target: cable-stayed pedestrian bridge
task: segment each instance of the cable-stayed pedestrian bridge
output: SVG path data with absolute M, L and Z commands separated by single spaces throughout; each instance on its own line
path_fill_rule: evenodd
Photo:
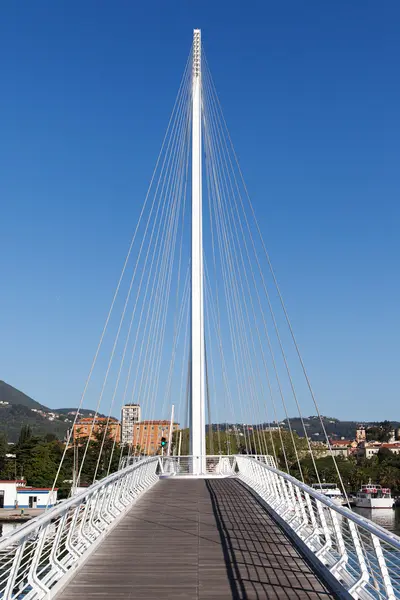
M 193 44 L 151 181 L 98 344 L 53 485 L 63 485 L 72 467 L 73 481 L 69 498 L 0 540 L 0 598 L 11 600 L 130 598 L 151 600 L 156 598 L 185 599 L 319 598 L 400 599 L 400 539 L 306 485 L 312 481 L 323 482 L 317 463 L 321 446 L 309 437 L 303 415 L 305 410 L 314 410 L 329 452 L 330 442 L 263 238 L 202 49 L 200 31 L 195 29 Z M 120 444 L 116 423 L 111 418 L 118 405 L 139 404 L 146 421 L 131 423 L 130 438 Z M 79 412 L 87 399 L 94 412 L 90 426 L 85 419 L 86 438 L 79 434 Z M 331 453 L 332 474 L 347 499 L 347 487 L 335 456 Z M 301 437 L 293 429 L 289 415 L 294 409 L 298 414 Z
M 143 458 L 122 470 L 113 474 L 30 522 L 0 543 L 0 597 L 9 599 L 76 598 L 238 598 L 400 598 L 400 542 L 397 537 L 346 509 L 338 506 L 324 496 L 275 468 L 271 456 L 205 456 L 206 472 L 197 475 L 192 469 L 193 457 Z

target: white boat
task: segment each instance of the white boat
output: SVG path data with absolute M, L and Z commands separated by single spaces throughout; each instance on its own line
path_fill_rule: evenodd
M 375 509 L 378 508 L 385 509 L 393 507 L 394 502 L 389 488 L 382 488 L 382 486 L 369 482 L 368 484 L 362 486 L 355 499 L 355 506 L 361 508 Z
M 321 483 L 316 484 L 312 484 L 312 488 L 317 491 L 318 491 L 332 501 L 341 506 L 346 502 L 344 497 L 342 493 L 338 487 L 335 483 Z

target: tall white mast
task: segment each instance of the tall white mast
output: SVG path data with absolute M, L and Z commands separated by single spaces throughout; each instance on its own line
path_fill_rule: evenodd
M 203 247 L 202 224 L 202 150 L 201 127 L 201 31 L 197 29 L 194 31 L 193 46 L 192 99 L 192 231 L 191 286 L 191 400 L 190 452 L 193 456 L 193 473 L 205 473 L 205 455 L 206 451 L 205 436 L 205 416 L 204 369 L 205 365 L 204 344 L 203 284 Z

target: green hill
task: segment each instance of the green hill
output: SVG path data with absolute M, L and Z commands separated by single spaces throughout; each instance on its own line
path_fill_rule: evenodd
M 49 409 L 43 405 L 37 402 L 19 390 L 10 385 L 5 382 L 0 380 L 0 402 L 6 402 L 13 405 L 21 405 L 26 407 L 30 409 L 33 409 L 49 411 Z
M 3 381 L 0 381 L 0 432 L 5 434 L 9 442 L 17 442 L 21 428 L 25 425 L 29 425 L 34 433 L 38 435 L 53 434 L 59 439 L 64 439 L 67 431 L 72 425 L 74 419 L 76 408 L 71 408 L 51 409 L 41 404 L 19 390 Z M 93 410 L 82 409 L 80 412 L 83 416 L 90 416 L 94 414 Z

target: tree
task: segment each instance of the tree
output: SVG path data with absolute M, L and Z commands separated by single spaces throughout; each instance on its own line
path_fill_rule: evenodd
M 400 485 L 400 470 L 394 467 L 389 465 L 385 465 L 380 471 L 379 476 L 379 482 L 383 487 L 387 487 L 393 489 L 397 489 Z
M 8 446 L 6 436 L 2 433 L 0 433 L 0 476 L 1 478 L 5 477 L 4 472 L 5 474 L 6 466 L 6 453 L 7 455 Z
M 22 446 L 29 441 L 32 437 L 32 430 L 30 426 L 26 425 L 21 428 L 21 429 L 19 437 L 17 444 L 18 446 Z
M 393 424 L 389 421 L 385 420 L 385 421 L 380 422 L 373 426 L 368 428 L 366 431 L 366 437 L 368 441 L 373 441 L 388 442 L 391 436 L 393 429 Z

